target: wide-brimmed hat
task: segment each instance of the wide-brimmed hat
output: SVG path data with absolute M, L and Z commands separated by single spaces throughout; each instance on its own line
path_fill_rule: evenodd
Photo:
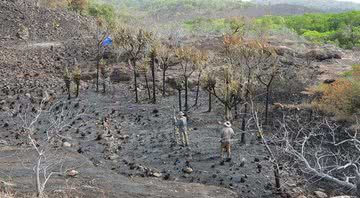
M 229 127 L 231 127 L 231 123 L 229 121 L 225 121 L 227 122 L 224 122 L 224 126 Z
M 185 115 L 184 112 L 181 111 L 177 114 L 180 116 L 184 116 Z

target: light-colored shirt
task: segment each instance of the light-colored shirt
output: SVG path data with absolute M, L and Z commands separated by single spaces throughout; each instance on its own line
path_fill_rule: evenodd
M 232 136 L 236 135 L 235 134 L 232 128 L 230 127 L 224 127 L 221 132 L 221 142 L 224 143 L 230 143 Z
M 178 128 L 180 132 L 184 132 L 187 131 L 187 121 L 186 117 L 181 117 L 177 119 L 176 120 L 176 125 Z

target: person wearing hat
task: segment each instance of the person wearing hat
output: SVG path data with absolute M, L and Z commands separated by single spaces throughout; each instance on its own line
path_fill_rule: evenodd
M 105 133 L 110 134 L 110 122 L 109 117 L 111 116 L 108 115 L 104 117 L 103 121 L 102 125 L 103 124 L 104 129 Z
M 189 144 L 188 136 L 187 131 L 187 118 L 186 118 L 184 113 L 180 111 L 178 114 L 178 118 L 176 117 L 174 117 L 175 122 L 176 126 L 178 129 L 181 137 L 182 145 L 184 146 L 188 146 Z
M 224 126 L 222 130 L 221 131 L 221 158 L 223 161 L 224 154 L 224 150 L 225 150 L 227 154 L 228 160 L 231 160 L 231 139 L 235 134 L 233 130 L 230 122 L 228 121 L 227 121 L 223 123 Z

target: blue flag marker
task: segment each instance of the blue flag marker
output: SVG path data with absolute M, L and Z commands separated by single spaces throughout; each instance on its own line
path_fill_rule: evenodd
M 111 38 L 109 37 L 111 36 L 109 36 L 105 38 L 101 44 L 103 47 L 110 45 L 112 45 L 112 41 L 113 42 Z

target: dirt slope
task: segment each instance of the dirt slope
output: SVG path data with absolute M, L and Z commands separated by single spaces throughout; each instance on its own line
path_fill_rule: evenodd
M 159 179 L 145 178 L 131 178 L 120 175 L 110 170 L 95 167 L 92 162 L 75 152 L 75 153 L 68 150 L 61 150 L 56 153 L 64 156 L 64 161 L 63 166 L 67 169 L 76 169 L 80 174 L 76 177 L 69 177 L 65 175 L 56 175 L 49 181 L 46 195 L 50 197 L 60 197 L 69 196 L 74 197 L 78 196 L 91 198 L 104 197 L 139 198 L 146 197 L 152 198 L 167 197 L 182 198 L 189 197 L 209 198 L 224 197 L 236 197 L 235 193 L 226 189 L 213 186 L 207 186 L 199 184 L 189 184 L 178 182 L 166 182 Z M 0 167 L 1 173 L 0 180 L 8 182 L 11 186 L 2 185 L 9 188 L 12 191 L 16 191 L 16 197 L 27 197 L 34 193 L 35 185 L 32 168 L 33 154 L 32 150 L 26 150 L 26 148 L 12 147 L 0 147 L 0 156 L 1 160 Z
M 61 69 L 65 66 L 73 66 L 75 57 L 78 62 L 91 61 L 95 56 L 96 36 L 94 28 L 95 26 L 93 20 L 88 18 L 83 17 L 71 12 L 63 10 L 54 10 L 35 6 L 29 1 L 0 0 L 0 46 L 2 50 L 0 52 L 0 64 L 2 67 L 11 65 L 14 67 L 46 67 L 50 69 Z

